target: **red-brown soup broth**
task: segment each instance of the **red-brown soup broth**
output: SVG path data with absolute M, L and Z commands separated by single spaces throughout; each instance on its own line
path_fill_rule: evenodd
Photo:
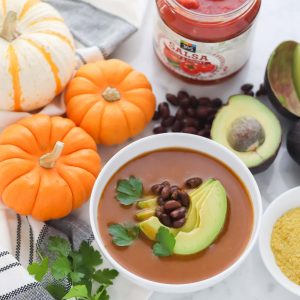
M 101 237 L 107 250 L 118 263 L 131 272 L 146 279 L 162 283 L 191 283 L 209 278 L 223 271 L 237 260 L 247 245 L 251 235 L 253 226 L 253 207 L 247 191 L 240 179 L 228 168 L 218 160 L 204 154 L 183 149 L 164 149 L 142 155 L 129 162 L 114 174 L 107 185 L 100 201 L 98 211 L 98 222 Z M 174 256 L 163 258 L 156 257 L 152 251 L 152 243 L 141 233 L 140 238 L 128 247 L 119 247 L 114 245 L 108 231 L 109 225 L 113 223 L 136 222 L 135 215 L 138 209 L 135 205 L 124 207 L 115 199 L 115 190 L 118 180 L 128 178 L 131 174 L 142 180 L 145 192 L 149 191 L 152 185 L 168 180 L 172 184 L 182 186 L 186 179 L 197 176 L 203 179 L 215 178 L 221 181 L 226 190 L 228 198 L 228 211 L 226 225 L 217 240 L 207 249 L 197 254 L 188 256 Z

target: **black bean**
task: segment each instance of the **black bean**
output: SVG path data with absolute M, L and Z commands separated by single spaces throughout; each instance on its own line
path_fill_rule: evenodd
M 179 190 L 180 188 L 178 186 L 174 185 L 172 186 L 171 187 L 171 193 L 172 193 Z
M 162 126 L 166 128 L 170 127 L 174 124 L 175 120 L 176 120 L 174 116 L 171 116 L 162 120 L 161 125 Z
M 176 113 L 176 115 L 175 115 L 177 120 L 182 120 L 185 116 L 186 115 L 184 110 L 181 108 L 179 108 Z
M 208 116 L 207 120 L 207 124 L 212 124 L 215 118 L 215 115 L 213 114 L 209 116 Z
M 188 207 L 190 203 L 190 198 L 188 194 L 189 193 L 183 192 L 185 191 L 180 191 L 179 193 L 180 201 L 183 206 Z
M 157 128 L 156 126 L 153 130 L 153 133 L 156 134 L 166 133 L 167 131 L 164 127 L 160 126 L 159 126 Z
M 252 91 L 253 87 L 253 84 L 245 83 L 247 84 L 245 84 L 241 86 L 241 90 L 245 93 L 247 93 L 251 91 Z
M 168 118 L 170 115 L 170 111 L 169 106 L 167 102 L 162 102 L 164 103 L 160 103 L 158 107 L 158 110 L 162 119 Z
M 177 96 L 179 100 L 180 101 L 182 100 L 180 99 L 187 98 L 189 97 L 189 94 L 185 91 L 182 90 L 178 92 Z
M 156 121 L 160 119 L 160 113 L 157 111 L 155 111 L 155 112 L 152 119 L 154 121 Z
M 209 107 L 199 107 L 196 112 L 198 118 L 206 118 L 212 113 L 212 109 Z
M 181 108 L 188 108 L 190 105 L 190 98 L 188 97 L 187 97 L 180 99 L 180 100 L 179 104 Z
M 169 181 L 165 181 L 161 183 L 164 187 L 166 186 L 170 186 L 170 185 Z
M 160 206 L 156 208 L 155 211 L 155 216 L 159 218 L 161 217 L 161 216 L 164 212 L 164 211 L 163 207 Z
M 182 131 L 183 133 L 192 134 L 197 134 L 197 129 L 194 127 L 184 127 Z
M 220 108 L 223 104 L 222 100 L 219 98 L 215 98 L 217 99 L 213 99 L 212 102 L 212 107 L 216 108 Z
M 160 195 L 162 190 L 164 186 L 161 184 L 156 184 L 151 187 L 151 192 L 156 195 Z
M 164 225 L 170 227 L 172 226 L 172 222 L 171 219 L 167 214 L 163 213 L 163 215 L 162 213 L 159 219 Z
M 252 96 L 253 97 L 254 96 L 254 92 L 252 91 L 248 91 L 250 92 L 245 93 L 245 95 Z
M 157 198 L 157 203 L 159 206 L 163 206 L 165 202 L 163 198 L 160 196 Z
M 210 130 L 206 129 L 204 129 L 199 131 L 198 131 L 197 135 L 198 133 L 198 135 L 203 137 L 210 138 Z
M 194 178 L 189 178 L 189 179 L 185 181 L 185 186 L 189 189 L 193 189 L 199 187 L 202 183 L 203 182 L 201 178 L 199 177 L 192 177 Z
M 181 203 L 175 200 L 171 200 L 167 201 L 164 205 L 164 210 L 168 211 L 172 211 L 181 207 Z
M 185 216 L 184 218 L 174 221 L 172 225 L 173 228 L 180 228 L 185 224 L 186 220 Z
M 173 125 L 171 129 L 173 133 L 174 132 L 180 132 L 182 130 L 183 126 L 183 125 L 182 121 L 178 120 L 176 120 Z
M 198 102 L 200 106 L 210 106 L 211 103 L 210 98 L 206 97 L 200 97 L 199 99 L 198 97 Z
M 197 127 L 198 123 L 196 119 L 189 117 L 185 118 L 183 120 L 183 126 L 186 127 Z
M 164 186 L 161 192 L 161 197 L 165 200 L 169 198 L 171 193 L 171 190 L 170 185 L 165 185 L 167 186 Z
M 174 191 L 173 191 L 171 195 L 171 199 L 178 200 L 180 200 L 180 191 L 178 190 Z
M 196 115 L 196 110 L 192 108 L 188 108 L 186 111 L 187 115 L 190 117 L 195 117 Z
M 186 213 L 186 208 L 184 207 L 180 207 L 180 208 L 173 210 L 170 214 L 171 218 L 176 219 L 180 219 L 184 217 L 185 217 Z
M 179 104 L 179 99 L 173 94 L 168 93 L 167 95 L 166 93 L 166 98 L 168 102 L 175 106 L 178 106 Z
M 198 107 L 198 101 L 196 97 L 194 96 L 190 96 L 190 106 L 195 109 L 196 108 Z

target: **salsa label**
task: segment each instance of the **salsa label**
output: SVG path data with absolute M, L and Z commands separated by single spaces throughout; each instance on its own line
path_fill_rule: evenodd
M 217 80 L 231 75 L 238 71 L 247 61 L 250 55 L 253 35 L 253 26 L 241 35 L 230 40 L 214 43 L 197 42 L 186 38 L 174 32 L 159 19 L 155 31 L 155 50 L 158 56 L 165 65 L 174 72 L 187 78 L 205 81 Z

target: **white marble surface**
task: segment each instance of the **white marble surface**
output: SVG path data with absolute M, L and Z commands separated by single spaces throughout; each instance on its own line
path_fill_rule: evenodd
M 119 48 L 113 56 L 125 60 L 147 75 L 152 83 L 159 102 L 164 100 L 164 95 L 168 92 L 176 92 L 182 88 L 197 96 L 222 97 L 225 101 L 228 96 L 239 92 L 240 85 L 247 82 L 255 83 L 256 87 L 262 82 L 267 61 L 272 50 L 282 41 L 292 39 L 300 41 L 300 0 L 264 0 L 257 24 L 255 41 L 252 56 L 246 67 L 235 77 L 219 85 L 205 86 L 189 85 L 171 76 L 161 65 L 157 60 L 152 49 L 152 35 L 156 13 L 155 9 L 154 0 L 150 0 L 146 18 L 142 29 Z M 299 298 L 291 294 L 276 283 L 265 268 L 259 255 L 257 245 L 241 268 L 226 280 L 214 287 L 194 294 L 184 295 L 162 295 L 155 293 L 150 300 L 196 300 L 200 299 L 219 300 L 295 300 Z M 300 168 L 291 159 L 286 151 L 284 135 L 282 148 L 274 164 L 266 171 L 256 176 L 264 201 L 265 207 L 277 196 L 288 189 L 300 185 Z M 101 147 L 100 151 L 105 162 L 121 147 L 107 148 Z M 86 205 L 79 213 L 83 218 L 88 220 Z M 290 126 L 289 122 L 281 118 L 282 123 L 285 130 Z M 143 134 L 143 136 L 151 133 L 152 123 Z

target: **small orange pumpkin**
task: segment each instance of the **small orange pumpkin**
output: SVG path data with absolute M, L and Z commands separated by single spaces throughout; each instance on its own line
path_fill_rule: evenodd
M 94 138 L 97 143 L 108 145 L 120 144 L 143 131 L 152 118 L 155 110 L 155 98 L 150 84 L 146 77 L 142 73 L 135 71 L 130 65 L 120 60 L 112 59 L 85 65 L 79 69 L 76 75 L 68 85 L 65 96 L 68 117 L 74 121 L 79 126 L 88 132 Z
M 0 194 L 5 205 L 11 208 L 21 215 L 30 215 L 39 220 L 46 220 L 64 217 L 73 210 L 81 206 L 89 197 L 95 180 L 100 170 L 101 163 L 94 140 L 82 129 L 76 126 L 71 120 L 60 117 L 51 117 L 44 115 L 35 115 L 24 119 L 6 128 L 0 135 Z

